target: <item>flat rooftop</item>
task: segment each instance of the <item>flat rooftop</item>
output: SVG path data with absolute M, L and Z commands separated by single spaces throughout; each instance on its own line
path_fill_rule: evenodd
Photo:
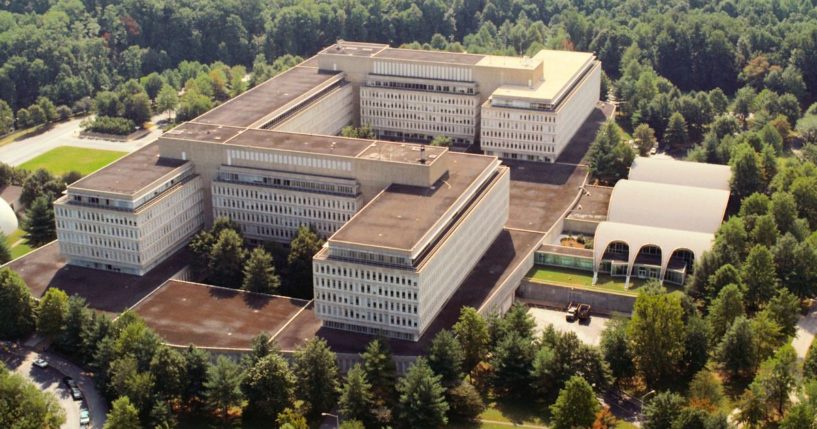
M 187 163 L 187 161 L 159 157 L 159 145 L 155 142 L 146 146 L 69 185 L 67 190 L 84 190 L 133 196 L 156 181 Z
M 348 244 L 395 249 L 405 251 L 412 251 L 435 225 L 442 220 L 443 215 L 452 207 L 486 170 L 495 166 L 495 157 L 449 152 L 446 158 L 448 165 L 448 174 L 444 176 L 433 186 L 428 188 L 403 185 L 391 185 L 371 201 L 333 235 L 329 239 L 329 243 Z
M 393 339 L 388 339 L 394 355 L 415 356 L 426 353 L 433 337 L 442 329 L 450 329 L 457 320 L 462 307 L 469 306 L 478 309 L 492 297 L 512 274 L 522 266 L 544 235 L 531 232 L 511 230 L 503 230 L 495 240 L 460 287 L 449 300 L 418 342 Z M 376 337 L 371 335 L 324 328 L 310 307 L 295 318 L 274 338 L 283 350 L 293 350 L 310 338 L 317 337 L 325 339 L 334 352 L 341 353 L 361 353 L 369 342 Z
M 503 160 L 504 164 L 510 166 L 511 170 L 509 219 L 505 227 L 523 230 L 537 231 L 543 233 L 547 232 L 564 212 L 569 209 L 579 193 L 579 187 L 584 184 L 588 171 L 586 167 L 579 165 L 536 163 L 532 162 L 509 160 Z
M 321 54 L 342 55 L 364 57 L 371 57 L 384 49 L 388 48 L 387 44 L 339 41 L 321 51 L 319 55 Z
M 585 185 L 578 202 L 568 215 L 568 218 L 582 220 L 606 220 L 611 196 L 613 189 L 612 187 Z
M 553 50 L 542 50 L 533 57 L 534 63 L 543 62 L 543 74 L 541 82 L 533 82 L 533 87 L 518 85 L 502 85 L 494 91 L 492 96 L 502 98 L 523 99 L 550 104 L 555 104 L 572 89 L 573 85 L 583 76 L 586 70 L 590 69 L 595 60 L 594 54 L 585 52 L 557 51 Z
M 240 95 L 233 98 L 212 109 L 198 117 L 193 121 L 204 124 L 225 125 L 241 127 L 248 127 L 296 99 L 309 97 L 310 91 L 337 77 L 337 73 L 322 71 L 312 67 L 296 66 L 275 76 Z
M 388 47 L 373 55 L 376 58 L 441 63 L 445 63 L 455 65 L 476 65 L 487 56 L 481 55 L 464 53 L 441 51 L 422 50 L 395 48 Z
M 352 138 L 337 136 L 285 132 L 265 129 L 246 129 L 193 122 L 187 122 L 162 135 L 162 139 L 176 139 L 191 140 L 212 143 L 224 143 L 238 146 L 348 157 L 391 162 L 418 163 L 421 157 L 421 148 L 425 148 L 427 162 L 431 163 L 449 150 L 447 148 L 416 144 Z
M 55 241 L 37 249 L 5 265 L 21 276 L 30 289 L 32 296 L 39 298 L 50 288 L 61 289 L 69 295 L 77 295 L 85 298 L 90 308 L 109 313 L 118 313 L 130 307 L 188 265 L 190 261 L 190 253 L 185 249 L 180 250 L 145 275 L 139 276 L 67 265 L 65 260 L 60 253 L 58 243 Z
M 274 335 L 307 305 L 308 301 L 256 293 L 176 280 L 169 280 L 132 308 L 140 317 L 168 343 L 180 346 L 194 344 L 201 347 L 246 349 L 251 347 L 252 338 L 263 332 Z

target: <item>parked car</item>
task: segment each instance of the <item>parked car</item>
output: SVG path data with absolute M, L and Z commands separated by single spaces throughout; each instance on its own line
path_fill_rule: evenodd
M 63 381 L 65 384 L 69 389 L 77 387 L 77 385 L 75 381 L 70 377 L 69 376 L 65 376 L 64 378 L 63 376 Z
M 90 414 L 88 410 L 86 409 L 81 409 L 80 412 L 79 417 L 80 415 L 80 419 L 79 421 L 81 426 L 88 426 L 90 423 Z
M 580 322 L 589 321 L 590 317 L 591 306 L 588 304 L 579 304 L 576 312 L 578 318 Z
M 33 365 L 38 368 L 44 369 L 48 367 L 49 366 L 47 361 L 43 358 L 39 358 L 33 361 Z
M 82 400 L 83 398 L 82 394 L 79 388 L 77 387 L 71 387 L 70 390 L 72 398 L 76 401 Z

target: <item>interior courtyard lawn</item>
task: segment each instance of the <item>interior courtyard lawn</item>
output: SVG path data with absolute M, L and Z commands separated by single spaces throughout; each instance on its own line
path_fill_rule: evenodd
M 85 176 L 126 155 L 126 152 L 92 149 L 69 146 L 61 146 L 40 155 L 20 165 L 21 168 L 32 171 L 42 168 L 55 175 L 62 175 L 71 171 L 76 171 Z
M 625 279 L 622 277 L 614 277 L 600 274 L 595 285 L 592 282 L 593 276 L 592 272 L 564 268 L 545 266 L 534 266 L 527 275 L 530 280 L 537 282 L 553 284 L 559 286 L 581 287 L 589 290 L 593 290 L 631 295 L 638 295 L 638 289 L 646 283 L 646 281 L 631 276 L 629 288 L 625 290 Z

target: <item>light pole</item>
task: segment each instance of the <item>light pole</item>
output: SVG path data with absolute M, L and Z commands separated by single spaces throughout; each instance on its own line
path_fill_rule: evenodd
M 339 416 L 335 414 L 327 413 L 323 412 L 325 413 L 321 413 L 321 416 L 324 417 L 332 417 L 334 418 L 336 423 L 335 427 L 336 429 L 339 428 Z
M 643 419 L 643 409 L 644 403 L 647 397 L 651 395 L 656 393 L 656 391 L 654 390 L 650 390 L 650 391 L 644 394 L 639 400 L 640 405 L 639 412 L 639 421 L 640 423 Z

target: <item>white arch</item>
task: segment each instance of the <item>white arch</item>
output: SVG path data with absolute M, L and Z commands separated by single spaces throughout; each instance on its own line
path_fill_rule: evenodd
M 0 197 L 0 229 L 4 234 L 9 235 L 15 232 L 18 228 L 18 220 L 14 211 L 8 203 Z

